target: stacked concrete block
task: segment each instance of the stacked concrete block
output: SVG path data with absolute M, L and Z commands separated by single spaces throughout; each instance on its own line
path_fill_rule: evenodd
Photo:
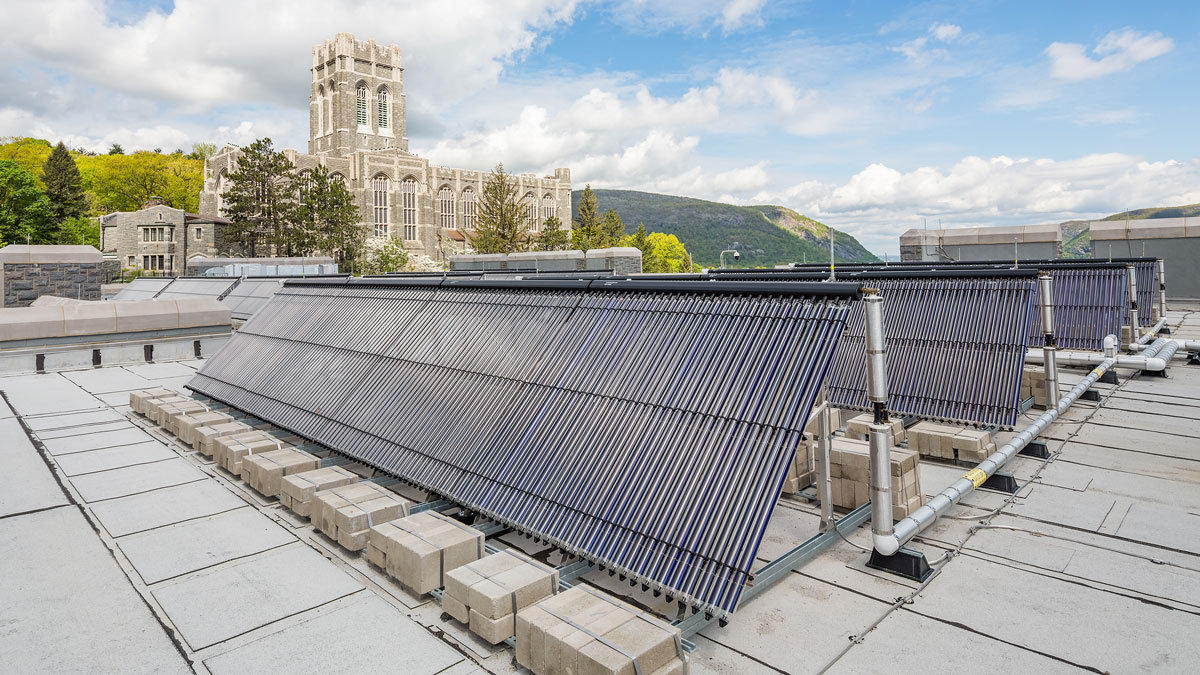
M 195 428 L 191 433 L 191 444 L 194 449 L 209 457 L 214 454 L 214 445 L 216 440 L 223 437 L 246 433 L 254 430 L 251 426 L 246 423 L 230 419 L 219 423 L 206 425 Z
M 173 390 L 159 387 L 155 388 L 131 392 L 130 395 L 130 407 L 133 412 L 144 415 L 146 414 L 146 405 L 149 401 L 165 397 L 177 395 L 179 393 Z
M 1047 397 L 1045 372 L 1042 367 L 1027 366 L 1023 370 L 1020 396 L 1022 401 L 1032 397 L 1035 407 L 1045 408 L 1047 404 Z
M 189 446 L 194 445 L 195 432 L 198 427 L 209 426 L 232 421 L 233 417 L 225 413 L 210 411 L 197 411 L 174 415 L 167 419 L 165 428 L 176 436 L 181 441 Z
M 870 426 L 874 419 L 872 414 L 862 414 L 845 421 L 846 436 L 851 439 L 860 440 L 869 440 Z M 893 446 L 900 444 L 905 440 L 905 430 L 902 422 L 896 418 L 889 422 L 891 438 L 891 442 Z
M 303 518 L 311 515 L 312 500 L 318 492 L 340 487 L 358 482 L 359 476 L 341 466 L 332 466 L 285 476 L 282 480 L 279 498 L 282 505 Z
M 471 631 L 494 645 L 516 635 L 516 616 L 519 611 L 545 599 L 556 592 L 559 582 L 557 571 L 516 552 L 507 549 L 448 571 L 444 576 L 445 586 L 442 599 L 443 609 L 454 618 L 470 627 Z
M 816 451 L 819 426 L 818 416 L 820 412 L 814 412 L 805 427 L 803 436 L 789 465 L 788 473 L 781 491 L 784 494 L 795 494 L 814 483 L 816 479 L 816 473 L 814 461 Z M 841 427 L 841 410 L 837 408 L 831 408 L 829 414 L 829 434 Z
M 346 549 L 356 551 L 367 548 L 371 527 L 409 515 L 410 501 L 386 488 L 372 482 L 361 482 L 317 492 L 311 501 L 310 518 L 319 529 Z M 251 457 L 250 461 L 257 462 L 268 453 Z
M 251 430 L 210 439 L 210 446 L 212 450 L 212 455 L 217 464 L 235 476 L 242 476 L 244 459 L 252 455 L 273 450 L 281 450 L 288 447 L 284 440 L 263 431 Z
M 967 462 L 980 462 L 997 449 L 990 432 L 964 428 L 926 421 L 919 423 L 908 429 L 909 449 L 917 451 L 920 455 Z
M 187 397 L 169 397 L 173 398 L 181 398 L 181 401 L 166 402 L 168 399 L 158 399 L 147 405 L 149 412 L 148 417 L 160 426 L 167 428 L 170 419 L 174 416 L 185 413 L 204 412 L 210 410 L 206 404 Z
M 272 450 L 248 456 L 242 463 L 242 478 L 253 488 L 264 496 L 271 497 L 279 494 L 284 476 L 320 468 L 320 459 L 311 454 L 291 447 L 287 448 Z
M 516 623 L 516 661 L 536 675 L 562 675 L 580 673 L 599 675 L 671 675 L 688 673 L 688 665 L 679 629 L 602 592 L 580 585 L 518 611 Z
M 830 470 L 833 484 L 832 497 L 834 505 L 841 508 L 854 509 L 870 501 L 870 476 L 869 443 L 855 439 L 835 438 L 831 447 Z M 890 453 L 891 465 L 890 469 L 891 479 L 890 493 L 892 497 L 893 516 L 897 520 L 902 519 L 924 503 L 920 488 L 918 454 L 914 452 L 893 447 Z
M 443 586 L 446 572 L 483 558 L 485 544 L 482 532 L 451 517 L 429 510 L 414 515 L 373 526 L 370 531 L 367 549 L 368 560 L 386 571 L 406 587 L 418 594 L 425 594 Z

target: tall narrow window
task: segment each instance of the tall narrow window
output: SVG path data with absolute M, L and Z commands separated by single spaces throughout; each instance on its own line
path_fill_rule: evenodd
M 545 194 L 542 199 L 542 211 L 541 215 L 543 222 L 547 219 L 556 216 L 556 202 L 551 194 Z
M 440 225 L 442 228 L 453 229 L 455 226 L 455 200 L 453 191 L 448 186 L 444 186 L 439 191 L 439 201 Z
M 402 221 L 404 225 L 404 236 L 406 240 L 416 240 L 417 225 L 417 182 L 413 177 L 403 179 L 401 187 L 402 207 Z
M 389 127 L 389 93 L 387 89 L 380 89 L 377 95 L 377 105 L 378 125 L 380 129 L 385 129 Z
M 475 191 L 469 187 L 462 192 L 462 228 L 465 230 L 471 230 L 475 228 L 476 210 Z
M 541 229 L 538 220 L 538 210 L 536 198 L 532 192 L 525 194 L 524 201 L 525 215 L 530 231 L 537 232 Z
M 323 134 L 324 130 L 324 115 L 325 95 L 324 86 L 319 84 L 316 100 L 316 113 L 317 119 L 316 130 L 316 134 L 319 135 Z
M 195 240 L 200 241 L 203 239 L 203 230 L 200 226 L 195 228 L 194 236 Z
M 388 202 L 389 180 L 387 176 L 381 174 L 374 177 L 372 181 L 373 199 L 373 213 L 374 233 L 375 237 L 386 237 L 388 228 Z
M 363 127 L 367 126 L 368 122 L 368 89 L 364 86 L 360 85 L 357 89 L 357 122 L 358 126 Z

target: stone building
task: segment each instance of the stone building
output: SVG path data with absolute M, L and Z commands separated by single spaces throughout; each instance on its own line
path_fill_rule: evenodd
M 101 217 L 101 252 L 110 257 L 115 256 L 121 267 L 128 268 L 136 267 L 167 276 L 179 276 L 185 274 L 187 261 L 196 258 L 214 257 L 217 253 L 221 226 L 230 222 L 218 216 L 203 216 L 167 206 L 161 198 L 153 197 L 142 209 L 132 212 L 116 212 Z
M 345 183 L 357 201 L 368 236 L 401 238 L 406 248 L 434 260 L 464 250 L 466 235 L 473 228 L 483 185 L 489 171 L 438 167 L 408 151 L 401 51 L 397 45 L 379 45 L 374 41 L 357 41 L 352 34 L 342 33 L 313 48 L 310 99 L 310 134 L 307 153 L 283 150 L 301 173 L 321 164 Z M 534 233 L 546 218 L 555 215 L 569 228 L 571 213 L 570 169 L 560 167 L 551 175 L 513 174 Z M 224 212 L 221 195 L 227 188 L 227 175 L 235 169 L 241 150 L 228 144 L 206 162 L 204 186 L 200 196 L 200 214 L 219 217 Z
M 50 295 L 81 300 L 101 300 L 100 287 L 103 275 L 102 255 L 93 246 L 65 245 L 10 245 L 0 249 L 0 307 L 29 307 L 39 296 Z

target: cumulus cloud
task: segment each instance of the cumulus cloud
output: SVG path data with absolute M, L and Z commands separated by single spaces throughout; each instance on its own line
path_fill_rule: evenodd
M 783 191 L 756 194 L 755 201 L 778 201 L 857 236 L 870 248 L 879 251 L 896 249 L 898 235 L 910 227 L 919 226 L 924 218 L 941 220 L 946 226 L 989 224 L 1030 224 L 1094 217 L 1141 206 L 1194 203 L 1200 201 L 1200 161 L 1150 161 L 1140 157 L 1115 152 L 1064 159 L 966 156 L 946 169 L 926 165 L 905 172 L 878 162 L 868 166 L 838 185 L 808 181 Z
M 1092 51 L 1095 58 L 1088 55 L 1085 44 L 1054 42 L 1043 52 L 1050 58 L 1051 74 L 1056 79 L 1072 82 L 1099 78 L 1119 72 L 1129 71 L 1137 64 L 1164 55 L 1174 49 L 1174 41 L 1158 32 L 1143 33 L 1128 28 L 1108 33 L 1100 39 Z
M 929 63 L 934 59 L 946 56 L 948 52 L 944 49 L 930 46 L 931 42 L 949 43 L 957 41 L 962 37 L 962 28 L 953 24 L 933 23 L 925 34 L 890 49 L 902 54 L 912 61 L 922 65 Z

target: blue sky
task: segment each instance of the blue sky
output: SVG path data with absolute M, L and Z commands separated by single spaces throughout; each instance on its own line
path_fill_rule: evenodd
M 305 149 L 310 47 L 340 31 L 401 45 L 405 54 L 410 147 L 437 163 L 484 169 L 500 161 L 518 172 L 571 167 L 575 184 L 666 192 L 744 204 L 779 203 L 851 232 L 877 253 L 896 253 L 898 233 L 927 220 L 948 225 L 1029 224 L 1098 216 L 1128 208 L 1200 201 L 1200 151 L 1196 127 L 1200 3 L 1054 2 L 790 2 L 731 0 L 577 2 L 565 0 L 250 3 L 239 1 L 50 0 L 36 3 L 6 3 L 11 26 L 0 52 L 12 66 L 0 74 L 0 135 L 35 135 L 89 148 L 188 148 L 197 141 L 244 143 L 269 134 L 280 146 Z

